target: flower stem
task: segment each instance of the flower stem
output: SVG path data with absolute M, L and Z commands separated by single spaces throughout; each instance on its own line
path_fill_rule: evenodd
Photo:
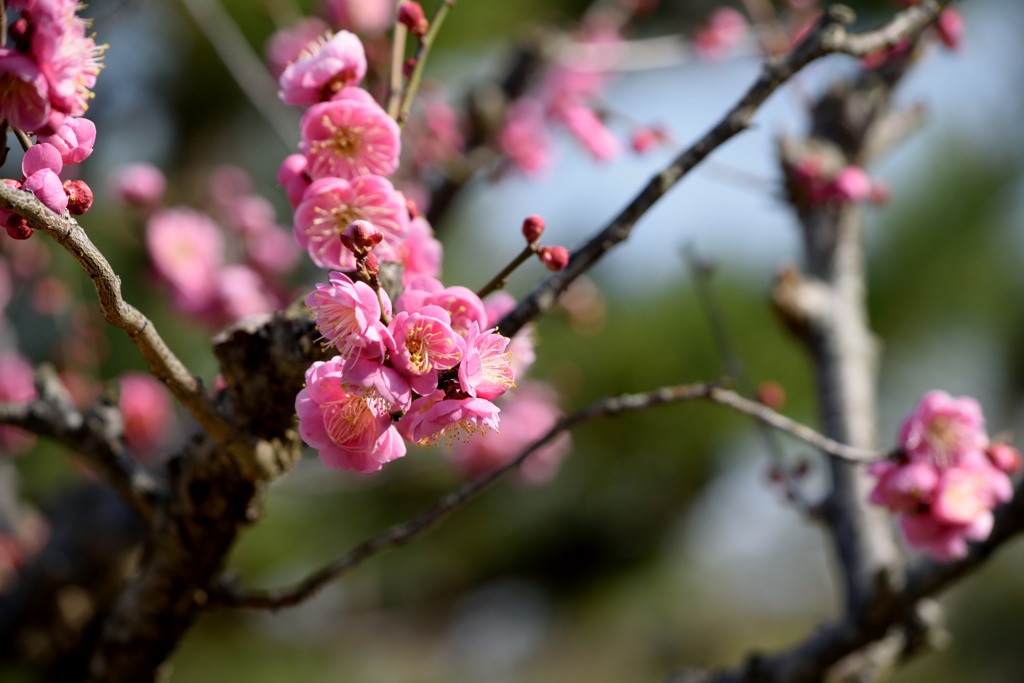
M 504 287 L 508 276 L 534 254 L 535 246 L 531 244 L 525 247 L 513 260 L 477 292 L 478 296 L 482 298 L 494 291 Z
M 397 123 L 402 126 L 407 118 L 415 95 L 419 87 L 427 57 L 435 39 L 451 7 L 455 5 L 456 0 L 443 0 L 435 13 L 427 32 L 420 40 L 414 59 L 414 68 L 410 75 L 401 98 L 401 102 L 396 119 Z

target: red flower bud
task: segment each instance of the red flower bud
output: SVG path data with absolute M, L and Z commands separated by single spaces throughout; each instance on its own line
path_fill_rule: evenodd
M 556 271 L 561 271 L 568 265 L 570 256 L 568 250 L 562 246 L 545 246 L 540 249 L 539 254 L 539 258 L 549 270 Z
M 364 264 L 367 272 L 370 276 L 379 276 L 380 268 L 378 257 L 373 252 L 367 254 L 364 260 Z
M 757 392 L 758 401 L 770 408 L 774 410 L 779 410 L 784 406 L 786 399 L 786 394 L 784 388 L 777 382 L 769 380 L 761 383 L 758 387 Z
M 1022 462 L 1022 458 L 1021 454 L 1017 449 L 1010 445 L 1005 443 L 995 443 L 990 445 L 985 452 L 989 459 L 996 468 L 1008 474 L 1013 474 L 1021 468 Z
M 90 187 L 83 180 L 67 180 L 63 185 L 65 192 L 68 196 L 68 211 L 73 215 L 82 215 L 88 211 L 93 202 L 93 194 Z
M 419 3 L 410 1 L 411 2 L 403 2 L 398 11 L 398 21 L 407 27 L 412 34 L 419 36 L 425 35 L 429 28 L 429 23 L 425 16 L 423 9 Z
M 371 252 L 374 247 L 382 241 L 384 235 L 368 221 L 362 220 L 356 220 L 351 223 L 340 238 L 343 245 L 358 257 L 364 257 Z
M 528 244 L 532 244 L 538 240 L 544 231 L 545 223 L 543 219 L 538 215 L 529 215 L 524 221 L 522 227 L 522 232 Z
M 407 78 L 411 77 L 412 74 L 415 69 L 417 63 L 415 58 L 409 56 L 403 63 L 402 69 L 403 75 Z
M 11 214 L 6 218 L 5 227 L 7 233 L 12 239 L 19 240 L 24 240 L 29 238 L 33 234 L 34 229 L 28 226 L 27 221 L 23 218 L 15 214 Z

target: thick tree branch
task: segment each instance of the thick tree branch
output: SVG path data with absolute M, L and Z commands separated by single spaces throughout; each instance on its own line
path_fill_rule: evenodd
M 830 439 L 760 404 L 742 397 L 711 382 L 663 388 L 642 394 L 629 394 L 603 399 L 557 422 L 549 431 L 510 462 L 465 484 L 410 520 L 394 524 L 382 533 L 363 542 L 291 587 L 262 591 L 244 591 L 225 585 L 211 596 L 216 604 L 231 607 L 275 609 L 296 605 L 311 596 L 331 580 L 357 567 L 367 560 L 387 550 L 410 543 L 526 461 L 532 454 L 563 432 L 598 418 L 610 417 L 666 404 L 697 400 L 708 400 L 751 416 L 767 425 L 792 435 L 836 457 L 858 460 L 877 459 L 883 454 L 849 447 Z
M 681 179 L 716 149 L 749 126 L 761 105 L 790 78 L 808 64 L 826 55 L 838 53 L 860 56 L 891 46 L 906 38 L 915 36 L 934 21 L 945 3 L 927 0 L 900 12 L 891 22 L 876 30 L 858 34 L 848 32 L 844 25 L 853 20 L 852 11 L 840 5 L 829 8 L 810 32 L 789 54 L 766 62 L 759 77 L 737 104 L 708 132 L 650 180 L 643 190 L 604 228 L 573 253 L 567 268 L 546 278 L 499 323 L 500 334 L 512 336 L 525 325 L 553 307 L 559 297 L 575 279 L 588 270 L 610 250 L 628 238 L 639 219 Z
M 58 442 L 79 454 L 85 462 L 103 475 L 128 504 L 146 520 L 152 520 L 154 505 L 165 493 L 162 484 L 140 466 L 125 449 L 123 443 L 123 423 L 118 407 L 103 398 L 83 413 L 75 408 L 52 368 L 45 366 L 37 371 L 38 399 L 26 404 L 0 403 L 0 424 L 11 425 Z

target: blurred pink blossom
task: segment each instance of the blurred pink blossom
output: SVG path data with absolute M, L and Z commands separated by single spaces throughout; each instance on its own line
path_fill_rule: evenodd
M 323 0 L 324 13 L 336 27 L 346 29 L 362 34 L 381 34 L 392 26 L 395 15 L 395 0 Z
M 175 424 L 174 408 L 169 393 L 163 384 L 147 373 L 129 372 L 121 376 L 119 405 L 124 421 L 124 438 L 126 446 L 136 455 L 143 458 L 153 456 L 159 447 L 163 445 Z
M 728 7 L 720 7 L 713 11 L 706 25 L 697 34 L 694 39 L 694 49 L 700 58 L 710 60 L 721 59 L 728 56 L 742 43 L 748 32 L 748 23 L 744 15 L 735 9 Z
M 32 365 L 22 356 L 14 351 L 0 349 L 0 402 L 27 403 L 34 400 L 37 396 L 34 384 Z M 29 450 L 36 442 L 35 435 L 17 428 L 6 426 L 0 426 L 0 453 L 19 454 Z
M 489 432 L 497 431 L 499 409 L 491 402 L 481 398 L 447 399 L 443 390 L 438 389 L 413 401 L 412 406 L 398 424 L 398 429 L 404 438 L 421 445 L 429 445 L 441 441 L 464 440 Z
M 310 44 L 320 40 L 330 31 L 328 24 L 323 20 L 317 17 L 308 16 L 300 18 L 293 26 L 276 31 L 268 40 L 265 50 L 265 57 L 273 78 L 278 79 L 288 66 L 299 59 L 302 54 Z
M 166 181 L 162 172 L 153 165 L 146 163 L 133 163 L 120 168 L 112 175 L 109 185 L 109 191 L 114 199 L 127 205 L 146 207 L 157 204 L 163 197 L 166 186 Z
M 343 30 L 307 44 L 296 59 L 287 66 L 280 75 L 280 98 L 288 105 L 310 105 L 328 100 L 337 92 L 348 86 L 357 85 L 365 76 L 367 67 L 366 58 L 362 43 L 355 34 Z
M 224 238 L 221 230 L 208 215 L 188 208 L 178 207 L 158 210 L 147 222 L 146 239 L 148 253 L 158 275 L 171 284 L 178 304 L 187 311 L 198 312 L 209 306 L 217 294 L 218 282 L 217 272 L 224 264 Z

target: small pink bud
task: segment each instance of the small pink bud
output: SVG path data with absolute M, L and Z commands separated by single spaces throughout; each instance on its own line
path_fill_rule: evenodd
M 830 198 L 840 203 L 862 201 L 871 197 L 872 182 L 864 170 L 856 166 L 846 166 L 838 173 L 829 185 L 828 192 Z
M 404 60 L 402 69 L 403 74 L 406 78 L 410 77 L 415 69 L 417 63 L 415 58 L 411 57 Z
M 784 406 L 786 399 L 786 394 L 784 388 L 777 382 L 769 380 L 761 383 L 757 390 L 757 397 L 759 402 L 774 410 L 779 410 Z
M 1010 445 L 1005 443 L 995 443 L 988 446 L 985 452 L 989 459 L 996 468 L 1008 474 L 1012 474 L 1018 471 L 1022 465 L 1022 458 L 1021 454 L 1017 449 Z
M 936 27 L 940 39 L 949 50 L 958 50 L 962 44 L 964 29 L 964 21 L 962 15 L 954 9 L 948 8 L 940 13 L 936 23 Z
M 419 3 L 410 1 L 411 2 L 403 2 L 398 11 L 398 21 L 407 27 L 412 34 L 422 37 L 429 30 L 429 23 L 425 16 L 423 9 Z
M 364 257 L 371 252 L 374 247 L 382 241 L 384 235 L 368 221 L 362 220 L 352 221 L 340 238 L 343 245 L 358 257 Z
M 539 258 L 550 271 L 560 271 L 565 269 L 569 262 L 570 255 L 567 249 L 562 246 L 545 246 L 540 249 Z
M 374 253 L 370 252 L 365 256 L 364 262 L 367 273 L 372 276 L 379 276 L 380 268 L 378 257 Z
M 11 24 L 9 31 L 11 39 L 16 43 L 20 43 L 29 35 L 29 27 L 28 22 L 23 16 Z
M 631 146 L 634 151 L 641 154 L 647 152 L 661 144 L 666 140 L 667 134 L 665 130 L 659 127 L 642 127 L 632 132 L 631 139 Z
M 82 180 L 66 180 L 63 186 L 65 191 L 68 196 L 68 211 L 73 215 L 82 215 L 88 211 L 93 202 L 93 194 L 90 187 Z
M 538 215 L 530 215 L 524 221 L 522 227 L 522 232 L 528 244 L 533 244 L 538 240 L 544 231 L 545 225 L 543 218 Z
M 33 234 L 34 229 L 28 226 L 27 221 L 22 217 L 15 214 L 10 214 L 6 221 L 5 228 L 7 233 L 12 239 L 19 240 L 24 240 L 29 238 Z

